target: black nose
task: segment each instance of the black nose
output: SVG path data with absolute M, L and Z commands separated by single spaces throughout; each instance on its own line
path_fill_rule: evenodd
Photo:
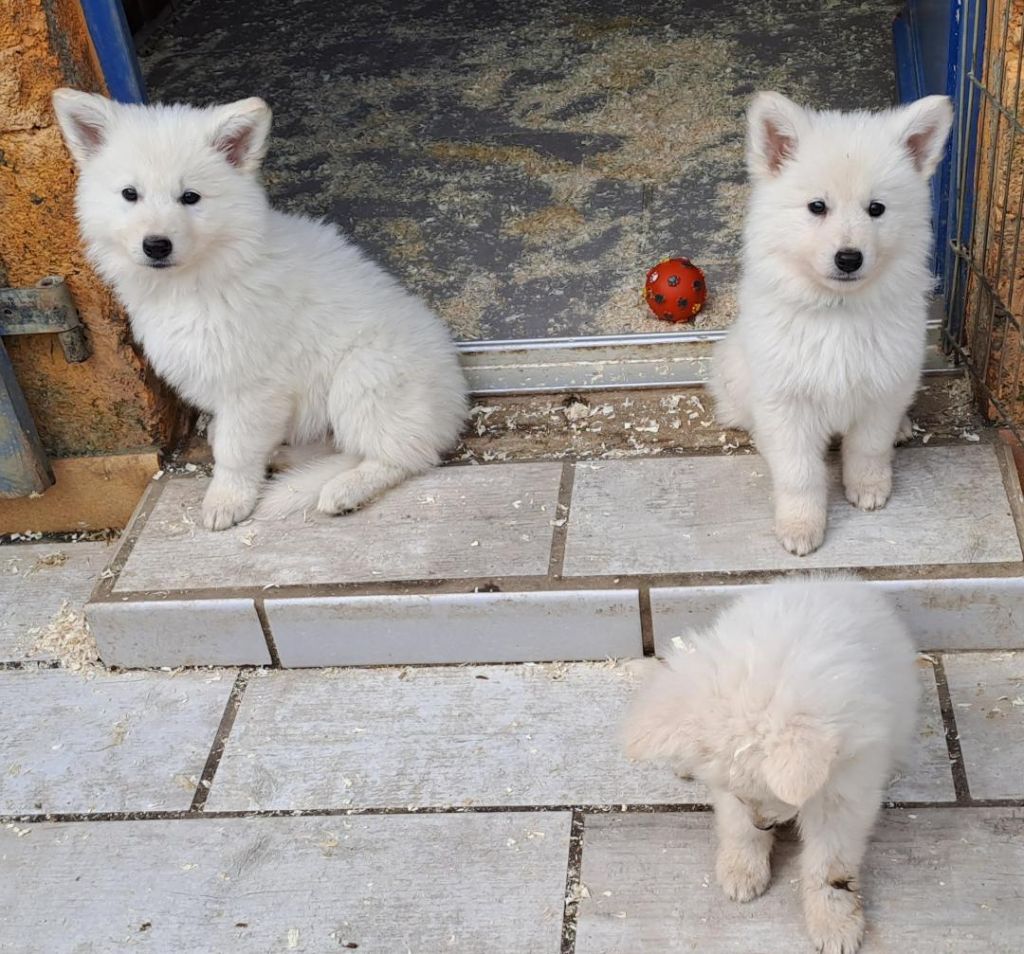
M 173 247 L 172 243 L 168 238 L 161 236 L 148 236 L 143 239 L 142 245 L 145 255 L 151 259 L 158 260 L 166 259 L 171 254 Z
M 835 263 L 838 269 L 845 273 L 854 273 L 863 265 L 863 254 L 857 249 L 846 248 L 838 251 L 835 255 Z

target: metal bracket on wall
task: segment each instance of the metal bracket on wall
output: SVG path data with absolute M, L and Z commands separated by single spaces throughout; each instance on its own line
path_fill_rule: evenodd
M 69 291 L 62 278 L 54 275 L 42 279 L 34 288 L 0 288 L 0 336 L 12 336 L 28 334 L 56 333 L 68 363 L 84 362 L 92 353 Z
M 40 493 L 53 484 L 54 478 L 26 402 L 5 349 L 0 342 L 0 497 L 22 497 Z M 81 363 L 91 355 L 91 349 L 70 294 L 62 278 L 51 276 L 41 280 L 34 288 L 22 289 L 0 288 L 0 337 L 27 334 L 56 334 L 68 363 Z

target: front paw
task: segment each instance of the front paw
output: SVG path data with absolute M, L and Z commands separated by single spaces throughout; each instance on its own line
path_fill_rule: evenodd
M 854 882 L 840 882 L 837 888 L 831 884 L 809 890 L 805 893 L 805 913 L 807 928 L 816 950 L 822 954 L 854 954 L 858 949 L 864 936 L 865 924 L 862 902 Z
M 826 526 L 825 516 L 811 515 L 813 516 L 777 516 L 775 528 L 776 535 L 784 548 L 791 553 L 798 556 L 805 556 L 820 547 L 824 539 Z
M 869 511 L 883 508 L 891 495 L 892 485 L 892 476 L 891 467 L 882 470 L 864 474 L 857 477 L 848 477 L 845 482 L 845 490 L 848 501 L 862 510 Z
M 204 498 L 202 506 L 202 518 L 204 527 L 208 530 L 217 531 L 227 529 L 249 516 L 255 508 L 258 496 L 258 489 L 244 484 L 219 480 L 215 476 Z
M 769 884 L 771 876 L 770 861 L 770 853 L 762 853 L 752 848 L 746 849 L 733 846 L 722 846 L 719 850 L 716 867 L 717 879 L 727 897 L 734 901 L 747 902 L 763 894 Z

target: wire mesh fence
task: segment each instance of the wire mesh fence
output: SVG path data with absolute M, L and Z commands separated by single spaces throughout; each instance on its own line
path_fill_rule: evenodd
M 955 193 L 947 259 L 947 297 L 945 343 L 970 370 L 983 413 L 989 420 L 1002 422 L 1024 435 L 1024 249 L 1021 244 L 1024 209 L 1024 0 L 965 0 L 958 112 L 953 150 Z

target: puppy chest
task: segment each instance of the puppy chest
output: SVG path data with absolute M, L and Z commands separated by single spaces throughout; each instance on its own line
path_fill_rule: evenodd
M 753 366 L 759 369 L 765 385 L 772 391 L 782 391 L 817 400 L 846 402 L 872 398 L 894 391 L 901 391 L 919 375 L 923 360 L 923 336 L 900 334 L 888 336 L 869 329 L 846 327 L 799 329 L 778 337 Z
M 166 380 L 185 398 L 203 408 L 216 404 L 224 393 L 233 391 L 246 380 L 260 375 L 267 364 L 267 355 L 239 333 L 181 314 L 172 316 L 149 316 L 133 324 L 148 359 L 158 374 Z

